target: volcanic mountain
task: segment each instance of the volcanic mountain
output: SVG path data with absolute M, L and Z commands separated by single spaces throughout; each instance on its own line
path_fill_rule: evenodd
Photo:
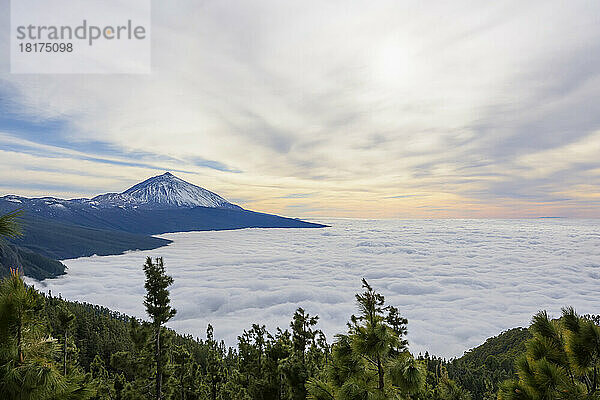
M 62 259 L 93 255 L 119 254 L 128 250 L 141 250 L 157 248 L 171 243 L 169 239 L 159 238 L 150 235 L 172 232 L 236 229 L 245 228 L 316 228 L 324 225 L 247 210 L 208 190 L 185 181 L 168 172 L 150 178 L 120 193 L 109 193 L 92 197 L 67 200 L 52 197 L 30 198 L 14 195 L 0 196 L 0 215 L 21 208 L 24 212 L 25 235 L 4 248 L 4 259 L 18 260 L 19 251 L 23 258 L 34 259 L 33 254 L 42 258 Z M 29 269 L 22 263 L 26 273 L 40 279 L 57 275 L 56 266 L 49 259 L 37 263 L 35 273 L 32 265 Z M 52 272 L 40 272 L 40 264 L 52 264 Z M 2 250 L 0 247 L 0 274 L 9 267 L 3 263 Z
M 116 206 L 133 207 L 139 207 L 147 209 L 159 209 L 183 207 L 189 208 L 196 207 L 226 208 L 229 209 L 240 209 L 242 208 L 229 202 L 217 194 L 203 188 L 187 182 L 175 176 L 169 172 L 164 173 L 166 174 L 152 177 L 142 182 L 135 185 L 121 193 L 110 193 L 97 196 L 86 202 L 91 205 L 99 207 L 112 207 Z

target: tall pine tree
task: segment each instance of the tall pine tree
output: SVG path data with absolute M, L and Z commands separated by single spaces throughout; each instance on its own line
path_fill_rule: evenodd
M 421 364 L 413 358 L 406 348 L 406 342 L 403 337 L 406 332 L 406 319 L 400 316 L 397 308 L 385 305 L 385 297 L 378 293 L 363 279 L 364 293 L 356 295 L 357 305 L 360 312 L 358 316 L 351 316 L 348 333 L 344 335 L 337 335 L 332 350 L 332 361 L 327 368 L 326 380 L 312 378 L 307 382 L 308 400 L 356 400 L 371 399 L 375 400 L 392 399 L 416 399 L 422 391 L 426 372 Z
M 162 396 L 162 379 L 164 371 L 163 354 L 163 346 L 161 342 L 161 332 L 163 329 L 163 325 L 167 322 L 176 314 L 176 310 L 171 307 L 168 288 L 173 282 L 173 278 L 166 273 L 162 257 L 153 260 L 148 257 L 144 266 L 146 295 L 144 301 L 147 313 L 151 319 L 154 331 L 155 351 L 154 355 L 155 359 L 156 372 L 155 379 L 155 400 L 161 400 Z

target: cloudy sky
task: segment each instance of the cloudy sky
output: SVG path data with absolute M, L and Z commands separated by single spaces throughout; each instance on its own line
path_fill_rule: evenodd
M 124 189 L 141 180 L 168 170 L 248 208 L 296 216 L 391 217 L 525 217 L 548 216 L 600 217 L 600 3 L 592 1 L 423 2 L 419 1 L 193 1 L 152 2 L 152 73 L 148 75 L 10 75 L 7 56 L 0 59 L 0 194 L 45 195 L 76 197 Z M 0 51 L 8 55 L 8 32 L 3 32 Z M 0 23 L 10 26 L 9 13 L 1 12 Z M 8 11 L 9 1 L 0 0 L 0 8 Z

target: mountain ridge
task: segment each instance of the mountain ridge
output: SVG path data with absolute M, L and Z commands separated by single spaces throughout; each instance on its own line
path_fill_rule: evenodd
M 14 195 L 0 196 L 0 214 L 20 209 L 24 211 L 25 236 L 12 241 L 18 248 L 46 257 L 65 259 L 93 255 L 108 255 L 119 254 L 129 250 L 155 249 L 170 244 L 170 240 L 151 236 L 164 233 L 252 228 L 321 228 L 325 225 L 248 210 L 232 203 L 215 193 L 187 182 L 168 172 L 145 180 L 120 193 L 108 193 L 89 198 L 80 198 L 67 200 L 49 196 L 33 198 Z M 39 260 L 40 266 L 31 265 L 28 271 L 36 271 L 35 276 L 44 278 L 56 276 L 63 272 L 54 266 L 46 275 L 42 270 L 49 262 Z M 5 265 L 0 261 L 0 276 L 3 270 L 19 265 Z
M 230 202 L 213 192 L 177 177 L 169 172 L 160 175 L 154 176 L 136 184 L 121 192 L 111 192 L 94 196 L 90 198 L 84 198 L 64 199 L 52 196 L 34 197 L 28 197 L 11 194 L 0 197 L 2 199 L 17 204 L 30 203 L 37 206 L 47 205 L 58 208 L 70 206 L 88 206 L 92 208 L 103 208 L 116 207 L 135 208 L 156 209 L 205 207 L 235 209 L 243 208 Z

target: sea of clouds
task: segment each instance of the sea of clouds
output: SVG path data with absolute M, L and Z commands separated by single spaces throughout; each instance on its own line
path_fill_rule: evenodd
M 97 256 L 67 260 L 68 274 L 60 278 L 33 283 L 40 289 L 69 299 L 99 304 L 139 317 L 145 317 L 142 264 L 147 256 L 163 256 L 168 272 L 175 278 L 171 290 L 172 304 L 179 312 L 168 325 L 180 332 L 203 337 L 208 323 L 214 326 L 216 336 L 235 346 L 238 334 L 256 322 L 264 323 L 270 329 L 287 327 L 295 309 L 299 306 L 320 317 L 319 325 L 331 340 L 335 333 L 343 332 L 349 316 L 356 312 L 354 293 L 361 291 L 361 278 L 365 278 L 408 318 L 408 338 L 413 352 L 425 351 L 447 357 L 456 356 L 509 328 L 528 325 L 532 314 L 543 308 L 557 316 L 562 306 L 573 305 L 579 313 L 600 313 L 600 223 L 596 220 L 545 219 L 531 220 L 352 220 L 337 219 L 320 221 L 332 225 L 323 229 L 254 229 L 166 234 L 161 236 L 174 240 L 171 245 L 151 251 L 132 252 L 116 256 Z

